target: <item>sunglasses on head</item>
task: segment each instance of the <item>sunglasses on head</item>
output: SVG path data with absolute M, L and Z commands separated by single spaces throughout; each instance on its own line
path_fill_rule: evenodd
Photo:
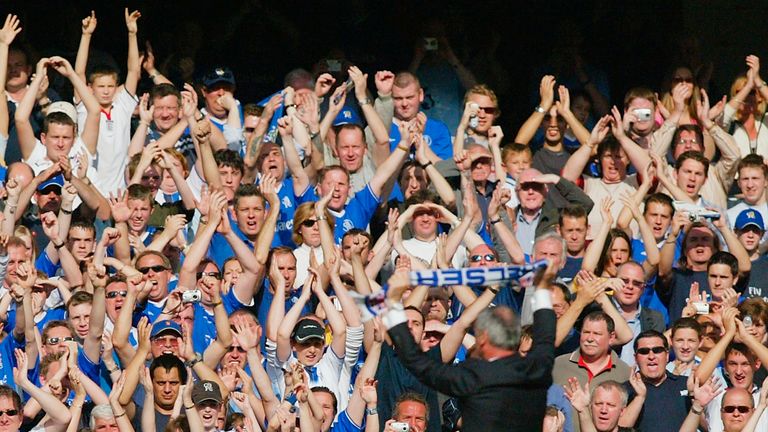
M 477 255 L 472 255 L 470 258 L 471 262 L 475 263 L 484 261 L 493 262 L 497 261 L 497 257 L 493 254 L 479 254 Z
M 729 413 L 729 414 L 734 413 L 736 410 L 740 413 L 745 414 L 751 411 L 752 409 L 751 407 L 740 405 L 737 406 L 733 405 L 728 405 L 730 406 L 725 406 L 721 408 L 722 412 Z
M 662 346 L 658 346 L 654 347 L 646 347 L 638 348 L 636 351 L 637 354 L 643 355 L 647 355 L 652 352 L 655 354 L 659 354 L 663 353 L 667 351 L 667 349 Z
M 154 273 L 159 273 L 163 271 L 166 271 L 168 269 L 163 265 L 155 265 L 153 266 L 141 267 L 137 269 L 140 273 L 147 275 L 151 269 Z
M 198 272 L 197 274 L 197 278 L 200 279 L 205 276 L 213 277 L 214 278 L 218 280 L 222 280 L 222 276 L 221 273 L 217 272 Z
M 60 337 L 62 338 L 56 337 L 52 337 L 47 339 L 47 343 L 50 345 L 56 345 L 62 342 L 74 341 L 76 339 L 73 337 Z
M 11 417 L 18 415 L 19 411 L 15 409 L 10 409 L 6 410 L 0 410 L 0 417 L 4 416 L 2 415 L 7 415 Z
M 674 77 L 673 80 L 673 82 L 678 83 L 693 83 L 694 81 L 693 77 Z
M 318 221 L 317 219 L 308 219 L 304 221 L 303 221 L 301 225 L 306 228 L 310 228 L 316 225 Z
M 127 297 L 127 291 L 123 290 L 124 291 L 112 291 L 108 293 L 106 293 L 105 297 L 109 299 L 113 299 L 119 297 L 117 296 L 123 297 Z

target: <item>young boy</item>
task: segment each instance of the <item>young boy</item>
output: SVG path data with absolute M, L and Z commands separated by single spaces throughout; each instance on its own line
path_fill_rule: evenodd
M 131 117 L 138 101 L 135 94 L 140 74 L 140 64 L 137 37 L 137 20 L 142 15 L 137 11 L 130 12 L 125 8 L 125 20 L 128 33 L 128 57 L 126 78 L 123 86 L 118 86 L 118 70 L 111 66 L 95 66 L 87 76 L 88 87 L 98 101 L 101 107 L 100 125 L 98 138 L 96 167 L 99 174 L 98 184 L 101 192 L 107 196 L 121 188 L 125 189 L 125 180 L 123 176 L 125 169 L 130 141 Z M 95 12 L 82 21 L 82 35 L 74 70 L 82 79 L 86 79 L 86 68 L 91 37 L 96 27 Z M 75 95 L 77 106 L 79 130 L 83 128 L 86 116 L 85 106 L 81 101 L 81 96 L 76 90 Z
M 504 146 L 501 153 L 502 159 L 502 164 L 506 171 L 505 182 L 505 187 L 512 191 L 510 200 L 506 204 L 509 209 L 516 209 L 519 203 L 515 190 L 520 173 L 531 167 L 532 161 L 532 153 L 530 147 L 526 145 L 517 143 L 512 143 Z

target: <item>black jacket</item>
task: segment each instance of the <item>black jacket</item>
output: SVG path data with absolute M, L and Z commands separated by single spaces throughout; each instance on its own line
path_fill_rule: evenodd
M 406 323 L 400 324 L 389 330 L 400 360 L 420 381 L 442 393 L 459 398 L 463 420 L 462 432 L 487 431 L 533 431 L 540 432 L 545 411 L 547 390 L 552 382 L 552 370 L 554 362 L 555 314 L 551 309 L 542 309 L 535 312 L 533 328 L 533 346 L 525 358 L 514 355 L 490 362 L 479 359 L 470 359 L 456 365 L 442 364 L 428 357 L 414 341 Z

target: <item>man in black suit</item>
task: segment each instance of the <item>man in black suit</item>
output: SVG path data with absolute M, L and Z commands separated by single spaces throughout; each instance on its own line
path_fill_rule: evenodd
M 446 365 L 432 359 L 422 352 L 409 330 L 405 313 L 398 294 L 408 287 L 408 273 L 397 273 L 389 280 L 390 306 L 382 318 L 395 345 L 397 354 L 405 366 L 422 382 L 438 391 L 458 398 L 462 411 L 464 432 L 483 431 L 540 431 L 545 411 L 547 390 L 553 380 L 551 376 L 554 359 L 555 315 L 552 309 L 551 293 L 547 288 L 554 275 L 555 269 L 548 269 L 532 299 L 534 312 L 533 345 L 525 358 L 521 358 L 516 352 L 520 334 L 519 319 L 511 309 L 500 306 L 484 310 L 474 323 L 476 341 L 472 357 L 460 364 Z

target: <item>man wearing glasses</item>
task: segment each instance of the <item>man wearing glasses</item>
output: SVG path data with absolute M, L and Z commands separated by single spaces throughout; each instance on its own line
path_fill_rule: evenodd
M 663 334 L 655 330 L 647 330 L 638 335 L 634 343 L 635 360 L 638 368 L 630 378 L 629 382 L 624 384 L 629 394 L 630 402 L 620 417 L 619 426 L 628 427 L 634 427 L 638 430 L 654 430 L 677 431 L 687 416 L 690 404 L 687 394 L 687 378 L 671 374 L 666 369 L 669 348 L 667 339 Z
M 661 313 L 657 311 L 641 305 L 640 300 L 645 288 L 645 274 L 642 266 L 632 260 L 621 265 L 617 272 L 617 277 L 622 281 L 622 288 L 616 292 L 613 298 L 614 303 L 622 316 L 632 330 L 635 339 L 643 332 L 650 330 L 661 332 L 665 331 L 665 322 Z M 635 364 L 635 355 L 632 344 L 628 343 L 622 347 L 620 358 L 631 366 Z

